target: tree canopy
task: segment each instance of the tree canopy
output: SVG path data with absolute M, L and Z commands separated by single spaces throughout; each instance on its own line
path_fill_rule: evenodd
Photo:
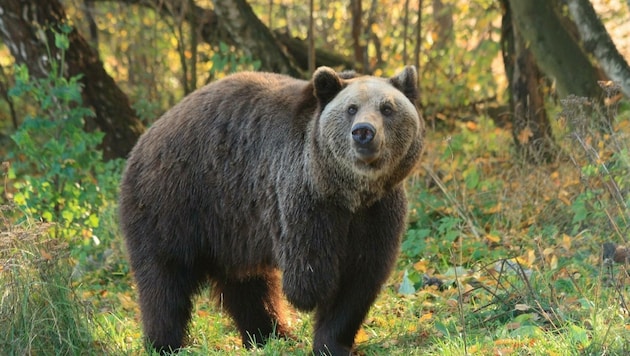
M 539 143 L 551 138 L 543 100 L 530 101 L 525 111 L 539 113 L 526 119 L 535 125 L 519 123 L 518 102 L 540 96 L 540 90 L 556 90 L 560 98 L 572 94 L 593 98 L 602 96 L 597 80 L 614 80 L 626 95 L 630 70 L 624 58 L 623 28 L 617 23 L 628 16 L 628 8 L 619 1 L 611 11 L 597 1 L 458 1 L 454 0 L 412 1 L 359 0 L 304 3 L 287 0 L 182 1 L 134 0 L 54 0 L 32 1 L 6 0 L 1 5 L 0 24 L 4 55 L 2 85 L 5 89 L 11 86 L 12 63 L 25 63 L 33 75 L 42 76 L 49 56 L 56 56 L 53 34 L 64 26 L 70 27 L 66 76 L 81 75 L 84 99 L 96 114 L 86 128 L 103 130 L 105 157 L 124 157 L 146 125 L 180 98 L 203 84 L 237 70 L 264 70 L 309 78 L 309 68 L 324 65 L 378 75 L 389 75 L 405 64 L 414 64 L 419 68 L 420 98 L 418 104 L 427 120 L 439 125 L 480 110 L 489 113 L 501 125 L 506 122 L 514 123 L 516 147 L 528 146 L 529 142 L 538 142 L 536 151 L 552 149 L 553 145 Z M 6 94 L 0 109 L 5 111 L 3 125 L 7 127 L 19 125 L 15 104 Z M 522 51 L 532 51 L 530 56 L 520 56 Z M 523 86 L 514 79 L 515 70 Z

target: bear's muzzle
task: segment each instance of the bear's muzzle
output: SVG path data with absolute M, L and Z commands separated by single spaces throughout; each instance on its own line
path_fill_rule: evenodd
M 379 150 L 380 146 L 379 142 L 377 129 L 372 124 L 364 122 L 357 123 L 353 126 L 351 131 L 354 149 L 357 154 L 357 158 L 367 164 L 374 162 L 379 156 Z

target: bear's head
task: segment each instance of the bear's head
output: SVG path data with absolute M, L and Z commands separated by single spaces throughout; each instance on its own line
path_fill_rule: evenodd
M 330 68 L 324 67 L 318 68 L 313 76 L 314 93 L 319 103 L 319 114 L 316 131 L 317 146 L 338 165 L 342 165 L 363 176 L 378 177 L 396 170 L 401 161 L 410 157 L 416 159 L 420 152 L 408 152 L 412 150 L 420 151 L 423 129 L 423 124 L 415 104 L 418 94 L 416 69 L 410 65 L 398 74 L 388 79 L 366 76 L 353 77 L 338 74 Z

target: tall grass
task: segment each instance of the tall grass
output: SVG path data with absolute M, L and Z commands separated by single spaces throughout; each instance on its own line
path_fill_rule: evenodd
M 11 355 L 82 355 L 103 353 L 107 348 L 93 339 L 91 333 L 93 327 L 90 308 L 80 301 L 74 291 L 70 278 L 73 267 L 68 258 L 67 247 L 56 239 L 51 239 L 48 234 L 51 225 L 26 223 L 17 226 L 9 224 L 0 214 L 0 219 L 5 227 L 0 233 L 0 311 L 0 348 L 2 354 Z

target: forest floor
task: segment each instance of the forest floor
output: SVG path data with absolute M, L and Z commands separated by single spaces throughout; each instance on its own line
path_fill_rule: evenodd
M 630 228 L 630 154 L 630 120 L 618 114 L 611 128 L 578 130 L 574 124 L 564 122 L 558 109 L 554 129 L 559 147 L 558 159 L 548 164 L 523 163 L 513 151 L 511 132 L 495 127 L 490 119 L 453 123 L 453 130 L 429 130 L 425 155 L 416 175 L 408 183 L 411 213 L 398 264 L 355 339 L 359 355 L 621 355 L 630 353 L 629 285 L 626 250 Z M 1 231 L 0 256 L 10 256 L 0 268 L 0 281 L 8 286 L 0 301 L 0 318 L 10 318 L 11 324 L 0 336 L 0 346 L 12 354 L 46 354 L 45 344 L 56 354 L 87 354 L 144 355 L 139 308 L 120 236 L 109 241 L 103 253 L 78 260 L 69 246 L 46 240 L 41 225 L 24 223 Z M 221 307 L 210 301 L 207 289 L 197 298 L 189 334 L 189 346 L 179 354 L 309 354 L 312 330 L 310 314 L 291 312 L 291 324 L 298 341 L 274 339 L 264 348 L 248 351 L 242 347 L 236 329 Z M 114 203 L 110 214 L 102 217 L 101 222 L 117 232 Z M 58 270 L 59 280 L 49 278 Z

